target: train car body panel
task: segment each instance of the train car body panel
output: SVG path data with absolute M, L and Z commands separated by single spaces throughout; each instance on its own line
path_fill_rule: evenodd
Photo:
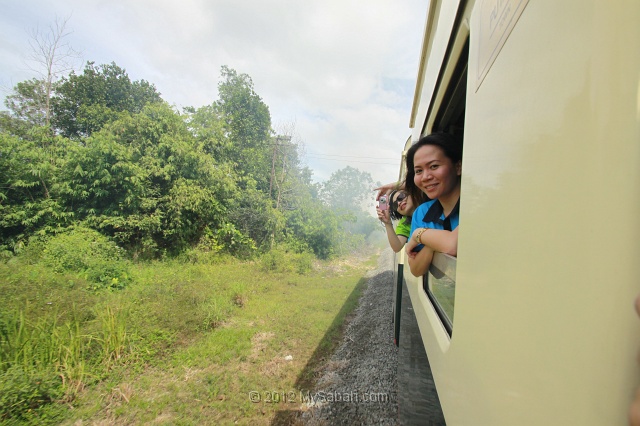
M 640 375 L 636 360 L 639 323 L 632 306 L 640 287 L 640 63 L 640 1 L 619 2 L 530 0 L 521 10 L 486 73 L 486 45 L 479 28 L 487 28 L 487 7 L 523 6 L 519 1 L 486 1 L 454 3 L 456 22 L 443 44 L 438 26 L 427 27 L 423 51 L 435 54 L 421 59 L 428 64 L 417 85 L 412 118 L 414 140 L 432 131 L 445 91 L 450 65 L 468 37 L 468 69 L 464 126 L 464 148 L 454 325 L 450 337 L 423 288 L 423 281 L 405 270 L 405 278 L 448 425 L 626 424 L 627 409 Z M 452 13 L 447 8 L 445 28 Z
M 430 101 L 434 94 L 439 73 L 447 51 L 446 47 L 455 23 L 456 14 L 460 5 L 459 0 L 445 1 L 429 0 L 427 20 L 425 27 L 425 36 L 419 68 L 418 77 L 410 123 L 410 127 L 415 128 L 416 117 L 425 117 Z

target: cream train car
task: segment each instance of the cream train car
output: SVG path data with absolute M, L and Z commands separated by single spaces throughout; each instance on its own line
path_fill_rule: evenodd
M 407 266 L 403 274 L 447 425 L 627 425 L 627 410 L 640 378 L 636 362 L 640 341 L 640 323 L 633 309 L 633 300 L 640 291 L 640 0 L 496 0 L 474 1 L 430 0 L 428 9 L 411 120 L 412 142 L 437 129 L 464 134 L 464 142 L 458 259 L 440 257 L 441 272 L 413 278 Z

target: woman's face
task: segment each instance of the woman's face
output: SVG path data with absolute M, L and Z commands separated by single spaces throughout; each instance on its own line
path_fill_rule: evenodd
M 414 155 L 414 183 L 419 188 L 431 199 L 445 198 L 453 193 L 458 187 L 458 178 L 461 173 L 461 163 L 453 164 L 440 147 L 433 145 L 426 145 L 419 148 Z
M 403 216 L 407 216 L 412 214 L 414 210 L 413 202 L 410 196 L 403 192 L 397 192 L 394 196 L 392 202 L 397 205 L 396 211 Z

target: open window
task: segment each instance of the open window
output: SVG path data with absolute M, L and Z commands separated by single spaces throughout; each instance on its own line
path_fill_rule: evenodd
M 458 53 L 454 55 L 455 43 L 452 48 L 440 79 L 436 95 L 432 107 L 438 108 L 431 111 L 431 116 L 434 117 L 431 125 L 427 124 L 431 129 L 429 133 L 441 131 L 459 135 L 464 138 L 464 128 L 467 85 L 469 41 L 467 34 L 461 42 L 461 48 L 458 46 Z M 429 271 L 424 276 L 423 287 L 429 299 L 433 305 L 449 335 L 452 335 L 454 318 L 457 258 L 441 253 L 435 253 Z M 464 203 L 461 199 L 461 209 Z

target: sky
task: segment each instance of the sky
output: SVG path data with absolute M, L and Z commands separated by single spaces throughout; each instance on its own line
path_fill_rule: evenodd
M 36 77 L 28 63 L 30 32 L 36 29 L 45 33 L 55 21 L 68 18 L 67 29 L 72 32 L 64 40 L 83 54 L 75 69 L 80 73 L 86 60 L 105 65 L 112 62 L 125 69 L 131 80 L 146 80 L 155 85 L 165 101 L 181 110 L 186 106 L 199 107 L 216 101 L 221 65 L 251 76 L 256 92 L 270 109 L 273 130 L 282 133 L 293 128 L 294 139 L 304 144 L 306 164 L 313 172 L 313 180 L 320 182 L 329 178 L 333 172 L 348 166 L 370 173 L 374 181 L 385 183 L 397 180 L 401 151 L 410 134 L 409 121 L 428 1 L 422 0 L 125 0 L 0 0 L 0 95 L 3 99 L 16 83 Z

